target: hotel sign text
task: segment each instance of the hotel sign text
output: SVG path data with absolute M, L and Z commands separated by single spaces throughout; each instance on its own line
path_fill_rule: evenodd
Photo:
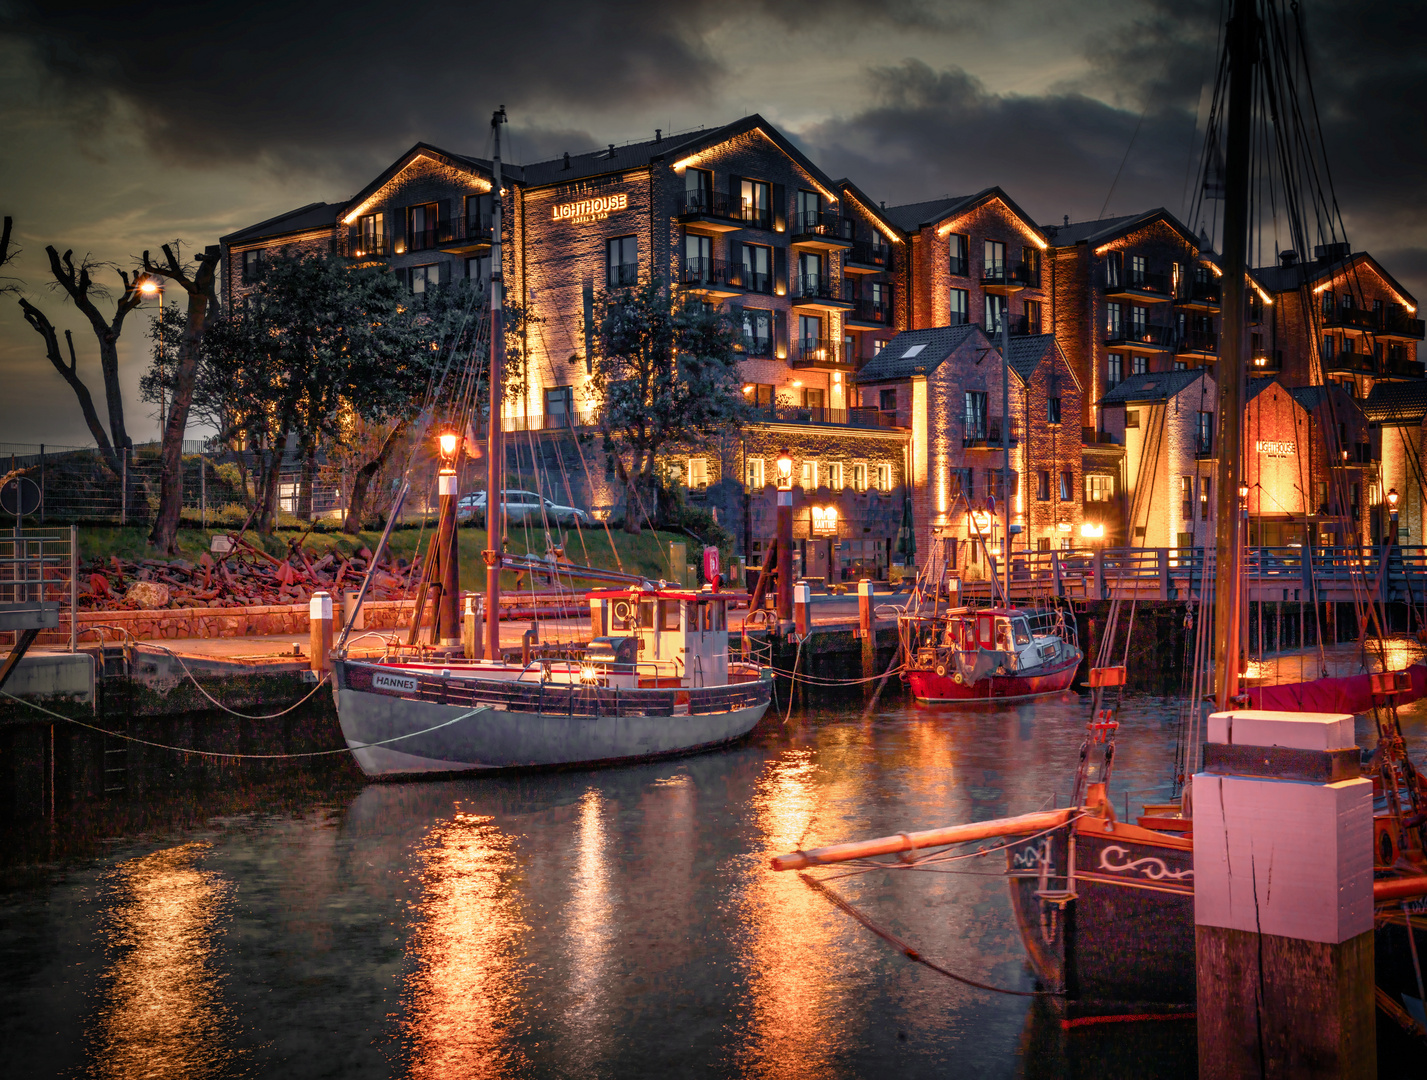
M 628 209 L 628 193 L 606 195 L 555 205 L 552 210 L 552 220 L 557 221 L 579 223 L 602 220 L 608 217 L 610 213 Z
M 1296 444 L 1292 441 L 1278 441 L 1258 440 L 1255 444 L 1256 453 L 1268 456 L 1286 456 L 1290 457 L 1295 454 Z

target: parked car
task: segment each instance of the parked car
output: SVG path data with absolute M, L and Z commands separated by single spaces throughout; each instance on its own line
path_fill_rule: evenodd
M 543 521 L 562 526 L 583 527 L 590 522 L 590 515 L 583 509 L 561 505 L 530 491 L 507 489 L 503 491 L 503 506 L 508 522 L 512 524 L 530 521 L 537 524 Z M 486 518 L 486 492 L 482 491 L 461 497 L 457 506 L 457 521 L 468 521 L 484 526 Z

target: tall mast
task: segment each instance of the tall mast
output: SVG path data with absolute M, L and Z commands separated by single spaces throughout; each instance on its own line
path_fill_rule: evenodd
M 1009 404 L 1010 303 L 1009 294 L 1004 297 L 1001 319 L 1003 366 L 1002 377 L 1002 439 L 1003 453 L 1002 476 L 1003 508 L 1003 595 L 1007 609 L 1011 609 L 1011 538 L 1012 502 L 1010 481 L 1011 469 L 1011 440 L 1012 426 Z M 1009 266 L 1005 280 L 1009 282 Z
M 1215 693 L 1217 709 L 1226 711 L 1239 693 L 1242 537 L 1239 497 L 1243 413 L 1246 395 L 1247 351 L 1247 264 L 1252 108 L 1259 25 L 1255 0 L 1234 0 L 1227 36 L 1230 81 L 1226 137 L 1223 255 L 1223 330 L 1216 372 L 1219 397 L 1219 429 L 1215 604 Z
M 501 556 L 500 540 L 503 534 L 503 470 L 504 460 L 501 411 L 504 350 L 502 247 L 502 220 L 503 190 L 500 148 L 500 126 L 506 119 L 503 105 L 492 116 L 493 145 L 492 236 L 490 281 L 491 292 L 489 406 L 487 449 L 487 507 L 486 512 L 487 546 L 482 555 L 487 569 L 485 659 L 493 661 L 500 660 L 499 615 Z

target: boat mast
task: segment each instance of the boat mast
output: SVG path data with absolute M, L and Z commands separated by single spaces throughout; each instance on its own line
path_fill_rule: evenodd
M 1002 435 L 1003 455 L 1002 478 L 1003 510 L 1003 548 L 1004 584 L 1003 593 L 1006 609 L 1011 609 L 1011 532 L 1012 504 L 1010 479 L 1011 471 L 1011 453 L 1010 449 L 1012 426 L 1009 404 L 1010 305 L 1009 293 L 1003 297 L 1001 316 L 1003 366 L 1002 391 Z M 1009 282 L 1009 267 L 1005 267 L 1005 281 Z
M 503 450 L 501 404 L 503 399 L 502 382 L 504 351 L 502 248 L 502 217 L 503 189 L 500 150 L 500 126 L 506 119 L 503 106 L 493 114 L 491 123 L 493 135 L 492 239 L 490 281 L 491 295 L 489 401 L 489 414 L 487 426 L 487 492 L 486 515 L 487 545 L 482 555 L 487 569 L 485 659 L 492 661 L 500 660 L 499 615 L 501 557 L 500 539 L 503 533 Z
M 1223 330 L 1216 372 L 1219 401 L 1219 432 L 1215 599 L 1215 697 L 1218 710 L 1228 710 L 1239 693 L 1242 536 L 1239 497 L 1243 413 L 1246 394 L 1247 350 L 1247 266 L 1252 106 L 1259 23 L 1255 0 L 1234 0 L 1227 36 L 1230 81 L 1226 137 L 1223 255 Z

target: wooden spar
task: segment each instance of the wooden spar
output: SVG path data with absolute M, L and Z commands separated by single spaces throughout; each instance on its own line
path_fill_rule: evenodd
M 1373 898 L 1375 903 L 1398 900 L 1427 895 L 1427 875 L 1416 875 L 1412 876 L 1378 881 L 1373 882 Z
M 1015 817 L 976 822 L 861 841 L 854 841 L 807 851 L 798 851 L 774 857 L 771 861 L 772 870 L 777 871 L 804 869 L 813 866 L 995 837 L 1027 835 L 1064 825 L 1079 811 L 1075 807 L 1057 810 L 1037 812 Z

